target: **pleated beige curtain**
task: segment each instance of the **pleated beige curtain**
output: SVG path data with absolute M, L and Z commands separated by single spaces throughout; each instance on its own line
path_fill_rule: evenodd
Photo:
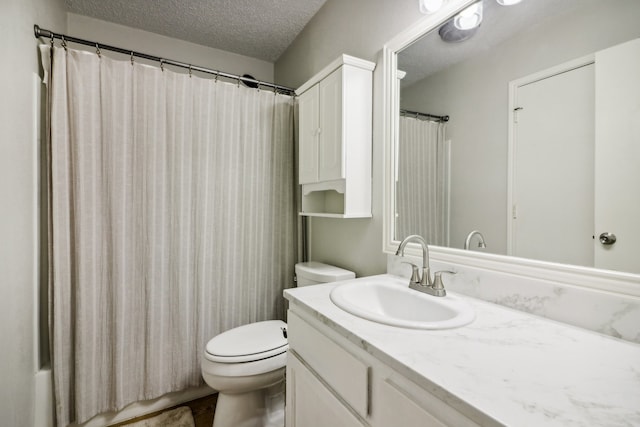
M 51 87 L 51 268 L 52 354 L 57 424 L 81 423 L 102 412 L 117 410 L 134 401 L 145 400 L 201 384 L 200 361 L 206 341 L 220 332 L 245 323 L 283 317 L 282 289 L 291 285 L 296 249 L 296 224 L 294 199 L 292 97 L 155 68 L 70 49 L 54 48 Z
M 445 139 L 445 124 L 433 121 L 401 116 L 399 129 L 398 170 L 396 186 L 396 239 L 400 240 L 411 234 L 418 234 L 425 238 L 428 244 L 448 246 L 449 240 L 449 146 Z

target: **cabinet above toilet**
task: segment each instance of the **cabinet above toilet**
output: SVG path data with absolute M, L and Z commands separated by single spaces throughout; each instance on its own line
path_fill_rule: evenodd
M 302 209 L 300 215 L 350 218 L 371 217 L 371 166 L 372 144 L 372 73 L 376 64 L 343 54 L 317 74 L 297 90 L 299 113 L 299 183 L 302 187 Z

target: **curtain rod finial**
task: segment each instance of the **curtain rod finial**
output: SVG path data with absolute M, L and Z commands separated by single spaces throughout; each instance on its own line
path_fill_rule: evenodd
M 35 38 L 39 38 L 42 37 L 47 38 L 51 38 L 55 35 L 51 31 L 42 29 L 36 24 L 35 24 L 33 28 L 34 28 L 34 32 Z

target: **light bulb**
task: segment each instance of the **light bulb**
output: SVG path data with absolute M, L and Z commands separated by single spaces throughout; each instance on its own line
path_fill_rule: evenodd
M 469 30 L 479 26 L 482 21 L 482 2 L 480 1 L 471 5 L 462 11 L 454 17 L 454 26 L 460 30 Z
M 444 0 L 419 0 L 419 4 L 420 12 L 424 14 L 428 14 L 433 13 L 439 10 L 442 6 L 444 2 Z

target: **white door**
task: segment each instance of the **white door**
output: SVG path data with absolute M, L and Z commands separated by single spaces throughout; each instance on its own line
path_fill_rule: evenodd
M 635 273 L 640 273 L 640 38 L 596 53 L 596 156 L 595 171 L 596 175 L 595 196 L 595 267 Z M 599 237 L 603 232 L 616 235 L 616 243 L 607 245 L 601 243 Z
M 330 426 L 351 427 L 363 427 L 362 423 L 343 404 L 334 394 L 325 387 L 315 374 L 305 367 L 295 354 L 291 352 L 287 354 L 286 387 L 286 427 L 326 427 Z
M 319 128 L 319 86 L 315 85 L 299 96 L 298 102 L 299 118 L 299 184 L 318 183 L 318 141 L 320 129 Z
M 342 119 L 343 115 L 342 88 L 342 67 L 329 75 L 319 83 L 320 91 L 320 128 L 321 130 L 319 142 L 319 168 L 318 175 L 320 181 L 328 181 L 340 179 L 345 177 L 343 166 L 344 165 L 343 142 L 342 131 L 343 133 Z
M 588 266 L 593 265 L 594 187 L 594 66 L 591 64 L 552 75 L 516 88 L 515 101 L 513 153 L 511 255 L 555 262 Z

